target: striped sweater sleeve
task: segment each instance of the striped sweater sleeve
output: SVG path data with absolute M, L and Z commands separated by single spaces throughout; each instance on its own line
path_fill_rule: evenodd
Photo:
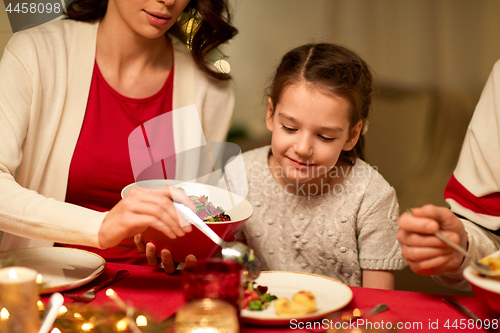
M 488 255 L 500 249 L 500 59 L 495 65 L 482 93 L 467 131 L 457 166 L 445 190 L 445 198 L 452 211 L 462 219 L 468 235 L 468 251 L 476 260 Z M 462 276 L 463 270 L 469 265 L 466 259 L 457 272 L 440 275 L 433 278 L 444 284 L 459 289 L 466 289 L 471 288 Z

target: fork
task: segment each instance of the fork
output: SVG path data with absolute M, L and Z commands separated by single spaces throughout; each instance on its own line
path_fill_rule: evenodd
M 82 302 L 88 302 L 92 301 L 95 297 L 95 292 L 129 275 L 129 272 L 126 270 L 120 270 L 111 278 L 90 289 L 84 293 L 80 295 L 69 293 L 63 295 L 75 301 Z

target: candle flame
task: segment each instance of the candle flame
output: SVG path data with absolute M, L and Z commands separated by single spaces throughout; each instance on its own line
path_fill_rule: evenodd
M 142 327 L 147 326 L 148 322 L 147 323 L 147 319 L 144 315 L 140 315 L 136 318 L 136 322 L 137 326 Z
M 8 319 L 10 315 L 7 309 L 6 308 L 2 308 L 0 311 L 0 318 L 3 319 Z
M 38 309 L 39 311 L 43 311 L 44 309 L 44 305 L 42 301 L 40 300 L 38 300 L 37 303 Z
M 118 331 L 125 331 L 128 327 L 128 322 L 127 318 L 124 318 L 122 319 L 116 323 L 116 327 Z
M 113 289 L 107 289 L 106 291 L 106 295 L 109 297 L 113 296 L 115 294 Z
M 61 332 L 58 328 L 54 328 L 51 332 L 52 333 L 61 333 Z
M 41 284 L 43 280 L 43 278 L 41 274 L 38 274 L 36 278 L 36 282 L 37 284 Z
M 13 279 L 17 279 L 17 274 L 15 270 L 14 269 L 10 269 L 8 275 L 9 273 L 9 278 Z
M 360 310 L 357 308 L 356 307 L 353 311 L 353 316 L 355 317 L 359 317 L 361 314 Z
M 215 328 L 209 327 L 205 327 L 207 328 L 195 328 L 190 332 L 193 333 L 219 333 L 219 330 Z
M 93 329 L 94 327 L 92 323 L 86 323 L 82 325 L 82 330 L 85 331 L 89 331 Z
M 64 305 L 60 307 L 59 311 L 59 315 L 66 313 L 68 310 Z

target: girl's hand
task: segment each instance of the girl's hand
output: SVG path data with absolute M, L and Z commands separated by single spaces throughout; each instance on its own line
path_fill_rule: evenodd
M 150 265 L 154 267 L 158 265 L 160 261 L 163 265 L 164 270 L 169 274 L 175 273 L 178 263 L 173 262 L 173 258 L 171 252 L 167 249 L 163 249 L 161 252 L 161 258 L 158 258 L 156 254 L 156 248 L 154 244 L 150 242 L 145 244 L 140 234 L 134 236 L 134 241 L 137 247 L 141 252 L 145 252 L 147 260 Z M 188 255 L 185 259 L 185 263 L 187 267 L 193 266 L 197 260 L 194 255 Z
M 463 255 L 454 250 L 434 235 L 436 231 L 441 230 L 444 235 L 467 250 L 467 234 L 461 221 L 450 209 L 442 207 L 437 207 L 433 205 L 426 205 L 420 208 L 416 208 L 412 210 L 412 214 L 404 213 L 399 218 L 399 225 L 398 240 L 401 244 L 401 248 L 402 254 L 413 271 L 422 275 L 437 275 L 442 273 L 453 272 L 459 268 L 464 259 Z
M 382 271 L 366 270 L 362 270 L 362 286 L 368 288 L 374 288 L 381 289 L 394 290 L 394 271 Z
M 194 205 L 184 191 L 173 187 L 155 190 L 138 187 L 134 188 L 108 212 L 99 230 L 98 235 L 100 246 L 104 248 L 112 247 L 117 245 L 124 239 L 135 235 L 141 233 L 150 226 L 162 232 L 170 238 L 180 237 L 192 230 L 191 225 L 184 218 L 182 214 L 178 214 L 173 204 L 173 200 L 180 202 L 194 210 Z

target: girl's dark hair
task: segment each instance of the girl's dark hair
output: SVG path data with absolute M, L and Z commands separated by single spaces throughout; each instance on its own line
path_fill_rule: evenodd
M 354 52 L 336 44 L 321 43 L 323 44 L 309 44 L 298 47 L 290 51 L 283 57 L 269 88 L 269 94 L 273 107 L 273 114 L 281 98 L 283 91 L 286 87 L 303 81 L 327 92 L 344 98 L 350 103 L 349 116 L 350 127 L 362 120 L 364 128 L 367 119 L 371 102 L 372 82 L 372 76 L 369 66 Z M 338 159 L 352 164 L 356 158 L 364 159 L 364 136 L 360 135 L 358 142 L 351 151 L 343 151 Z
M 193 58 L 198 66 L 207 74 L 217 79 L 224 80 L 230 79 L 230 75 L 216 70 L 210 65 L 206 61 L 208 54 L 222 44 L 228 41 L 238 33 L 237 29 L 231 25 L 231 17 L 227 0 L 191 0 L 188 4 L 183 14 L 169 31 L 172 35 L 189 44 Z M 108 4 L 108 0 L 73 0 L 67 7 L 66 15 L 70 19 L 87 22 L 94 22 L 103 18 L 106 12 Z M 194 20 L 193 28 L 186 32 L 186 25 L 189 20 Z

